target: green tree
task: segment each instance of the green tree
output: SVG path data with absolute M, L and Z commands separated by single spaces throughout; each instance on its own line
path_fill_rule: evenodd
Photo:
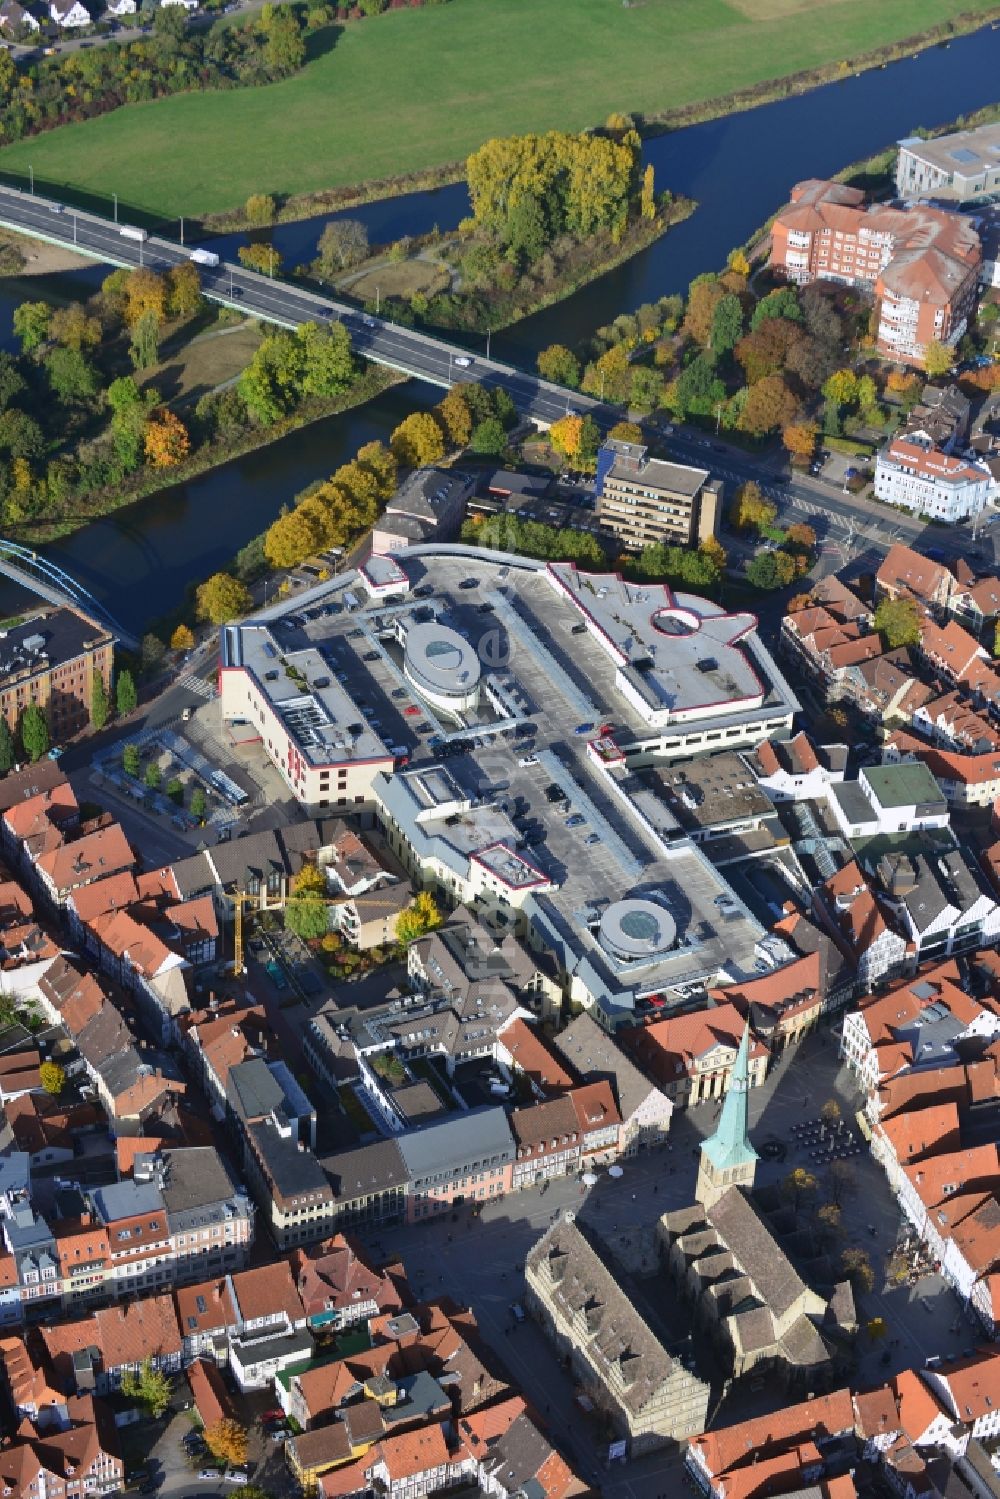
M 779 318 L 795 321 L 801 321 L 803 314 L 797 293 L 793 287 L 782 287 L 770 293 L 757 304 L 751 318 L 751 330 L 756 331 L 765 320 Z
M 225 623 L 246 613 L 250 609 L 252 601 L 249 591 L 245 585 L 228 573 L 216 572 L 196 589 L 196 617 L 214 624 Z
M 109 698 L 102 675 L 99 671 L 95 671 L 92 677 L 90 715 L 90 720 L 93 727 L 97 730 L 101 730 L 106 724 L 109 716 L 110 708 Z
M 97 375 L 93 367 L 80 351 L 57 346 L 43 360 L 48 385 L 59 400 L 67 402 L 88 400 L 96 394 L 98 387 Z
M 858 382 L 857 377 L 851 369 L 841 369 L 836 371 L 827 379 L 822 388 L 822 392 L 825 398 L 841 407 L 854 405 L 857 399 Z
M 675 382 L 675 398 L 679 414 L 710 415 L 725 398 L 725 387 L 717 375 L 713 356 L 707 352 L 701 352 L 684 369 Z
M 43 1089 L 52 1096 L 59 1096 L 63 1090 L 65 1084 L 66 1076 L 64 1068 L 54 1061 L 48 1060 L 42 1062 L 39 1067 L 39 1076 Z
M 159 764 L 155 761 L 151 761 L 147 766 L 144 778 L 146 786 L 150 789 L 155 791 L 159 789 L 162 781 L 162 772 Z
M 49 304 L 40 302 L 23 302 L 13 311 L 13 329 L 20 342 L 23 353 L 28 353 L 37 348 L 46 341 L 50 322 L 53 310 Z
M 743 309 L 739 298 L 731 293 L 727 293 L 716 303 L 712 317 L 710 347 L 717 356 L 730 352 L 742 336 L 743 330 Z
M 207 800 L 205 790 L 200 786 L 196 786 L 191 795 L 190 806 L 191 815 L 199 822 L 204 820 L 207 809 Z
M 537 355 L 537 369 L 542 378 L 556 384 L 574 389 L 579 388 L 580 378 L 580 362 L 569 348 L 560 344 L 551 344 Z
M 18 366 L 17 360 L 8 352 L 0 350 L 0 410 L 6 411 L 12 402 L 16 402 L 27 389 L 27 383 Z
M 502 425 L 497 418 L 491 417 L 477 425 L 472 433 L 470 446 L 473 452 L 484 455 L 501 456 L 506 446 L 506 434 Z
M 33 703 L 26 706 L 21 716 L 19 728 L 21 742 L 25 753 L 31 762 L 35 762 L 48 752 L 50 741 L 47 720 L 41 707 Z
M 874 620 L 875 629 L 880 635 L 886 649 L 917 645 L 921 639 L 923 618 L 915 600 L 906 598 L 886 599 L 880 601 L 875 611 Z
M 12 733 L 5 717 L 0 714 L 0 775 L 4 775 L 10 771 L 15 761 L 15 747 Z
M 146 1358 L 138 1370 L 126 1369 L 122 1374 L 120 1388 L 126 1398 L 138 1401 L 155 1420 L 161 1417 L 168 1408 L 172 1393 L 172 1380 L 161 1370 L 154 1368 L 151 1359 Z
M 324 901 L 313 896 L 303 896 L 290 898 L 285 905 L 284 918 L 286 927 L 304 940 L 314 940 L 323 936 L 328 929 L 328 908 Z
M 273 7 L 267 25 L 262 27 L 265 32 L 265 63 L 272 76 L 284 77 L 298 70 L 305 60 L 305 43 L 298 15 L 291 5 L 281 4 Z
M 124 746 L 122 757 L 122 766 L 125 774 L 134 778 L 138 778 L 141 765 L 140 752 L 138 746 L 132 742 Z
M 758 553 L 752 558 L 746 569 L 747 580 L 754 586 L 762 590 L 770 590 L 787 585 L 795 576 L 795 561 L 785 553 L 765 550 Z
M 41 426 L 36 420 L 25 412 L 15 408 L 0 413 L 0 451 L 8 453 L 12 459 L 22 458 L 31 461 L 41 457 L 45 448 L 45 441 Z
M 136 370 L 145 370 L 155 366 L 159 356 L 159 342 L 160 322 L 154 310 L 150 309 L 141 314 L 133 327 L 129 355 Z
M 282 331 L 264 338 L 240 378 L 238 388 L 252 419 L 260 426 L 272 425 L 296 405 L 302 395 L 303 349 L 301 341 L 290 333 Z
M 175 776 L 167 783 L 165 790 L 165 796 L 179 806 L 183 805 L 183 794 L 184 788 L 181 780 Z
M 302 390 L 305 395 L 328 396 L 342 393 L 350 387 L 356 372 L 349 333 L 341 322 L 335 321 L 327 327 L 320 327 L 313 323 L 302 324 L 298 330 L 297 337 L 302 353 Z
M 116 706 L 119 715 L 124 717 L 133 712 L 137 704 L 137 692 L 135 682 L 131 672 L 127 668 L 123 668 L 118 674 L 116 685 Z
M 165 656 L 165 648 L 158 636 L 151 632 L 147 632 L 142 638 L 140 645 L 140 655 L 141 667 L 144 674 L 151 674 L 159 668 Z
M 588 414 L 582 419 L 577 455 L 578 461 L 582 469 L 589 470 L 595 466 L 597 454 L 599 450 L 601 441 L 601 434 L 594 417 Z

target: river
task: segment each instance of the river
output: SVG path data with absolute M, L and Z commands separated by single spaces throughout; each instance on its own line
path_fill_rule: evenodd
M 697 199 L 698 211 L 656 243 L 579 293 L 493 338 L 493 354 L 530 367 L 538 350 L 555 340 L 573 346 L 616 315 L 665 294 L 683 290 L 697 273 L 723 265 L 727 255 L 786 200 L 790 187 L 805 176 L 829 176 L 851 161 L 872 154 L 921 125 L 934 127 L 995 102 L 1000 94 L 1000 30 L 987 29 L 889 66 L 749 111 L 653 138 L 644 145 L 644 156 L 655 168 L 657 185 Z M 416 384 L 392 391 L 363 409 L 328 419 L 263 450 L 86 527 L 46 551 L 110 606 L 123 625 L 140 634 L 146 621 L 173 608 L 188 581 L 201 578 L 230 557 L 308 483 L 327 474 L 366 440 L 386 438 L 408 408 L 432 403 L 440 393 Z M 373 243 L 455 226 L 468 211 L 467 191 L 460 185 L 379 202 L 274 229 L 274 242 L 290 266 L 310 260 L 329 217 L 355 217 L 366 223 Z M 0 287 L 0 344 L 9 340 L 12 308 L 27 295 L 42 295 L 44 284 L 19 282 Z M 92 285 L 105 273 L 95 267 L 55 282 L 61 292 Z M 246 236 L 226 236 L 212 244 L 228 254 Z

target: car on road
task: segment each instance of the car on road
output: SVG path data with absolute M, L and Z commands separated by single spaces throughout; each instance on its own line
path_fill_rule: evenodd
M 247 1474 L 241 1470 L 237 1469 L 230 1469 L 223 1475 L 223 1481 L 229 1483 L 241 1486 L 247 1485 L 249 1481 Z
M 574 727 L 574 734 L 581 736 L 591 733 L 595 727 L 594 722 L 584 722 Z
M 404 708 L 404 714 L 411 717 L 420 715 L 421 710 L 417 705 L 411 704 Z M 396 696 L 395 692 L 392 696 Z
M 523 1306 L 518 1302 L 513 1302 L 510 1307 L 511 1313 L 517 1323 L 523 1323 L 526 1319 L 526 1314 Z
M 587 836 L 584 841 L 587 846 L 593 846 L 600 842 L 600 836 L 596 833 L 592 833 Z
M 189 706 L 184 708 L 181 716 L 183 722 L 188 722 L 192 715 L 192 708 Z
M 569 828 L 574 828 L 583 825 L 585 819 L 580 813 L 575 813 L 565 819 L 565 825 Z
M 460 581 L 459 588 L 463 590 L 469 590 L 477 588 L 479 585 L 479 578 L 467 578 Z
M 454 362 L 458 367 L 467 368 L 471 366 L 472 360 L 466 356 L 455 356 Z
M 216 1469 L 205 1468 L 199 1471 L 199 1479 L 207 1481 L 217 1481 L 220 1475 Z
M 377 322 L 375 318 L 369 315 L 365 315 L 362 320 L 365 327 L 374 328 L 377 326 Z

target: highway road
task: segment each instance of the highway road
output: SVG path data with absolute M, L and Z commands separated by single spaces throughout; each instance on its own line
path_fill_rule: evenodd
M 524 415 L 546 425 L 572 411 L 592 414 L 604 430 L 621 414 L 613 408 L 497 361 L 469 355 L 463 347 L 381 318 L 363 315 L 356 309 L 288 283 L 249 271 L 238 263 L 224 262 L 217 268 L 200 267 L 204 295 L 245 314 L 289 328 L 311 321 L 321 323 L 338 317 L 349 330 L 355 351 L 369 359 L 444 388 L 463 380 L 506 388 Z M 143 241 L 122 235 L 122 224 L 16 189 L 0 186 L 0 225 L 117 266 L 146 266 L 159 272 L 190 259 L 190 248 L 154 235 Z
M 756 482 L 778 508 L 778 524 L 786 525 L 798 521 L 814 525 L 820 540 L 842 550 L 844 564 L 852 554 L 873 549 L 884 553 L 897 541 L 923 552 L 936 551 L 944 561 L 961 556 L 989 565 L 995 561 L 995 540 L 1000 532 L 1000 525 L 990 525 L 990 520 L 1000 521 L 995 512 L 989 512 L 974 538 L 970 525 L 930 527 L 915 517 L 891 509 L 863 495 L 846 492 L 837 484 L 812 475 L 788 477 L 787 471 L 776 470 L 773 463 L 748 454 L 717 439 L 711 439 L 678 426 L 664 439 L 669 455 L 681 462 L 712 469 L 713 474 L 726 480 L 727 496 L 748 479 Z

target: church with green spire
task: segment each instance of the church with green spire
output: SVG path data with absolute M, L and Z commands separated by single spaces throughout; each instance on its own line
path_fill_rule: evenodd
M 748 1109 L 750 1082 L 749 1067 L 750 1030 L 747 1023 L 740 1043 L 716 1130 L 702 1145 L 696 1192 L 697 1201 L 709 1209 L 730 1187 L 737 1186 L 749 1191 L 753 1186 L 758 1156 L 750 1142 L 748 1131 Z

